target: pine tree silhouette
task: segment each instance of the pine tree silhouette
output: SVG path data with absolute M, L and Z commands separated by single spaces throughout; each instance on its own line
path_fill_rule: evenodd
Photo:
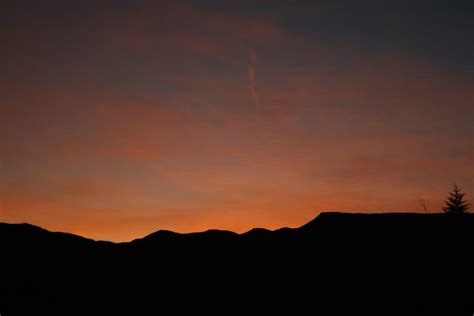
M 443 207 L 443 211 L 448 214 L 462 214 L 468 212 L 470 206 L 471 205 L 464 200 L 465 193 L 462 193 L 456 183 L 454 186 L 453 192 L 449 192 L 449 196 L 447 200 L 445 202 L 445 207 Z

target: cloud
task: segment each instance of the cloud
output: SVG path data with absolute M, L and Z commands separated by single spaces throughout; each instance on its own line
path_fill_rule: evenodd
M 256 59 L 257 61 L 256 51 L 252 48 L 250 51 L 250 53 L 248 65 L 248 76 L 250 87 L 251 94 L 256 106 L 256 110 L 260 112 L 261 105 L 259 96 L 256 89 Z

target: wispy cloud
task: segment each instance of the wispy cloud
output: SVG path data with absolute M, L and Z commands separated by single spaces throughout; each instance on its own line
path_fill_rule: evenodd
M 250 53 L 248 65 L 248 76 L 250 87 L 251 94 L 254 100 L 257 112 L 258 111 L 260 111 L 261 105 L 259 96 L 256 89 L 256 61 L 257 57 L 256 55 L 256 51 L 252 48 L 251 50 L 250 48 Z

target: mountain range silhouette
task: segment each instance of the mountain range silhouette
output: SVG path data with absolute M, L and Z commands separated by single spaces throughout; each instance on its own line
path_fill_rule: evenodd
M 124 314 L 141 315 L 193 313 L 209 313 L 230 314 L 236 312 L 248 314 L 290 311 L 292 315 L 307 313 L 325 315 L 376 313 L 380 315 L 471 315 L 474 310 L 474 274 L 473 267 L 474 215 L 421 214 L 407 213 L 372 214 L 322 213 L 317 218 L 298 228 L 283 228 L 273 231 L 257 228 L 242 234 L 218 230 L 184 234 L 161 230 L 139 239 L 123 243 L 97 241 L 66 233 L 51 232 L 33 225 L 0 223 L 1 272 L 0 291 L 0 312 L 1 316 L 16 315 L 105 315 Z

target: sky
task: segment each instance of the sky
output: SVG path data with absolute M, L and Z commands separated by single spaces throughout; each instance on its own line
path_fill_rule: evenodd
M 0 3 L 0 222 L 29 222 L 53 231 L 65 231 L 96 239 L 127 241 L 163 228 L 184 233 L 214 228 L 244 232 L 254 227 L 276 228 L 300 226 L 324 211 L 369 212 L 424 211 L 419 199 L 424 200 L 430 212 L 440 212 L 443 200 L 456 182 L 474 202 L 473 170 L 474 154 L 474 1 L 354 1 L 350 0 L 328 1 L 173 1 L 89 0 L 79 1 L 39 0 L 7 1 Z

